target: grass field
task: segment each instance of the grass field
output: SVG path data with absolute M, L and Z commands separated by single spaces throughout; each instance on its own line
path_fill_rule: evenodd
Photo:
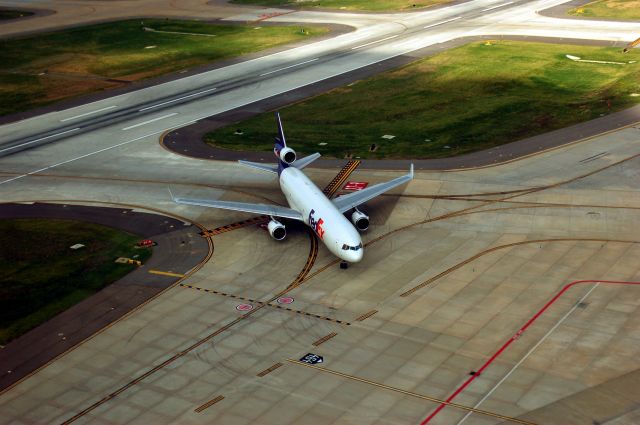
M 133 248 L 140 237 L 100 225 L 67 220 L 21 219 L 2 219 L 0 223 L 0 268 L 2 272 L 0 279 L 0 344 L 4 344 L 89 296 L 133 270 L 136 266 L 113 263 L 119 256 L 131 258 L 136 255 L 143 263 L 151 254 L 151 250 Z M 75 251 L 68 247 L 81 242 L 85 247 Z
M 212 62 L 327 33 L 327 27 L 305 27 L 305 33 L 301 32 L 300 26 L 274 26 L 264 27 L 228 25 L 224 26 L 192 21 L 144 20 L 144 25 L 157 31 L 144 31 L 140 20 L 131 20 L 83 27 L 19 39 L 0 40 L 0 115 L 27 110 L 63 99 L 87 93 L 124 85 L 128 82 L 156 76 Z
M 348 155 L 364 158 L 432 158 L 452 156 L 488 148 L 588 120 L 609 112 L 619 110 L 640 102 L 640 83 L 640 63 L 617 65 L 574 62 L 564 56 L 569 54 L 588 59 L 615 61 L 640 61 L 640 50 L 623 55 L 618 48 L 611 48 L 502 41 L 472 43 L 318 96 L 281 109 L 281 113 L 289 144 L 302 153 L 320 152 L 325 156 L 342 158 Z M 207 134 L 204 140 L 214 145 L 230 149 L 270 151 L 272 147 L 275 125 L 272 113 L 266 113 Z M 376 145 L 375 151 L 370 151 L 372 143 Z M 239 128 L 243 134 L 233 134 Z M 396 136 L 385 140 L 384 135 Z
M 302 0 L 232 0 L 231 3 L 240 4 L 249 4 L 276 7 L 277 6 L 312 7 L 336 9 L 377 11 L 392 10 L 402 10 L 432 6 L 438 4 L 448 3 L 453 0 Z
M 0 21 L 2 20 L 6 20 L 15 19 L 19 18 L 33 15 L 33 13 L 32 12 L 16 10 L 4 9 L 0 9 Z
M 595 17 L 619 19 L 623 19 L 640 20 L 640 0 L 597 0 L 579 8 L 573 9 L 569 12 L 572 15 L 586 17 Z

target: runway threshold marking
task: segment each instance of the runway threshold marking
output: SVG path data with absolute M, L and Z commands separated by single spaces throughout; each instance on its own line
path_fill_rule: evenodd
M 574 281 L 566 285 L 534 315 L 511 337 L 488 359 L 476 373 L 472 375 L 448 397 L 445 401 L 450 402 L 458 395 L 486 370 L 488 366 L 494 362 L 512 343 L 519 339 L 530 326 L 541 316 L 564 294 L 574 286 L 582 284 L 595 284 L 573 307 L 548 333 L 549 334 L 563 322 L 579 305 L 600 283 L 607 284 L 640 285 L 640 281 L 617 281 L 595 280 L 581 280 Z M 446 405 L 446 403 L 441 403 L 420 425 L 427 425 Z M 522 359 L 516 366 L 520 364 L 525 359 Z M 539 341 L 535 348 L 543 341 Z M 527 356 L 533 351 L 531 349 Z M 546 339 L 547 335 L 542 338 Z
M 122 128 L 123 131 L 129 130 L 135 128 L 151 123 L 162 120 L 167 118 L 172 117 L 179 114 L 177 112 L 173 112 L 162 116 L 151 119 L 146 121 Z
M 115 108 L 117 108 L 117 105 L 113 105 L 111 106 L 105 107 L 100 109 L 70 117 L 63 119 L 60 120 L 60 122 L 64 122 L 72 120 L 91 115 L 101 112 L 102 112 Z
M 449 402 L 433 397 L 409 391 L 383 384 L 363 378 L 358 377 L 326 368 L 313 365 L 292 359 L 286 359 L 290 363 L 306 367 L 322 372 L 332 374 L 344 378 L 402 394 L 407 395 L 436 403 L 441 403 L 455 408 L 496 418 L 514 423 L 525 425 L 537 425 L 535 423 L 503 415 L 497 413 L 474 408 L 461 404 Z
M 200 413 L 206 409 L 219 402 L 223 400 L 225 397 L 221 395 L 220 395 L 193 410 L 196 411 L 194 412 Z
M 149 270 L 148 272 L 152 274 L 159 275 L 161 275 L 173 277 L 178 277 L 180 278 L 186 276 L 183 274 L 171 272 L 167 272 L 155 270 Z

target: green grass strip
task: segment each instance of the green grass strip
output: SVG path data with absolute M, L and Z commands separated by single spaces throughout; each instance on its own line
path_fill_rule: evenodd
M 386 11 L 403 10 L 428 7 L 439 4 L 446 4 L 453 0 L 306 0 L 302 1 L 298 0 L 232 0 L 231 3 L 240 4 L 249 4 L 273 7 L 288 7 L 319 8 L 370 11 Z
M 2 272 L 0 279 L 0 344 L 4 344 L 33 328 L 91 295 L 135 269 L 135 265 L 119 264 L 114 262 L 117 257 L 135 258 L 144 262 L 151 256 L 151 250 L 134 248 L 141 237 L 101 225 L 70 220 L 48 219 L 1 219 L 0 224 L 0 268 Z M 85 244 L 84 248 L 71 251 L 70 246 L 78 243 Z
M 640 101 L 640 63 L 619 65 L 576 62 L 568 59 L 566 54 L 593 60 L 629 62 L 640 61 L 640 50 L 624 55 L 616 48 L 504 41 L 471 43 L 413 63 L 402 68 L 372 77 L 281 109 L 288 143 L 303 154 L 318 151 L 328 157 L 342 158 L 348 155 L 364 158 L 435 158 L 452 156 L 480 150 L 561 128 L 629 107 Z M 206 142 L 228 149 L 270 151 L 272 147 L 275 126 L 272 112 L 206 134 Z M 238 128 L 243 134 L 234 134 Z
M 577 8 L 570 10 L 568 14 L 580 17 L 589 17 L 628 20 L 640 20 L 640 0 L 598 0 Z
M 0 40 L 0 115 L 27 110 L 63 99 L 123 85 L 129 82 L 157 76 L 297 41 L 305 40 L 328 32 L 326 27 L 304 27 L 302 32 L 300 26 L 216 25 L 205 22 L 145 19 L 124 21 L 93 25 L 18 39 Z M 145 26 L 157 31 L 145 31 Z

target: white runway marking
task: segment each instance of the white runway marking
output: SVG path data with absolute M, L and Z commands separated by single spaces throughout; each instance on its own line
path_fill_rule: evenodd
M 459 16 L 448 20 L 433 24 L 424 27 L 422 28 L 426 29 L 441 25 L 454 21 L 458 20 L 462 18 L 463 17 Z
M 72 120 L 83 117 L 101 112 L 112 109 L 117 107 L 117 105 L 113 105 L 113 106 L 106 107 L 101 109 L 85 113 L 71 117 L 59 120 L 61 121 L 59 122 L 64 122 Z
M 139 127 L 150 123 L 174 116 L 178 114 L 177 112 L 173 112 L 173 113 L 168 114 L 149 120 L 129 126 L 122 129 L 124 131 Z
M 146 111 L 152 109 L 181 100 L 193 97 L 202 94 L 216 90 L 215 86 L 214 88 L 209 89 L 192 94 L 171 100 L 164 102 L 151 106 L 140 109 L 139 108 L 139 112 L 140 112 Z
M 265 76 L 274 73 L 291 68 L 295 67 L 312 62 L 313 62 L 319 59 L 320 58 L 316 58 L 309 60 L 296 64 L 285 67 L 271 71 L 261 74 L 259 75 L 261 76 Z
M 378 40 L 374 41 L 361 45 L 354 47 L 350 50 L 355 50 L 364 47 L 377 43 L 392 39 L 397 37 L 400 35 L 394 35 Z
M 29 145 L 37 142 L 51 138 L 65 134 L 76 131 L 80 129 L 80 127 L 78 127 L 73 129 L 65 131 L 44 137 L 27 142 L 0 150 L 0 153 L 11 150 L 21 147 Z
M 498 5 L 485 9 L 482 10 L 482 12 L 490 11 L 495 9 L 509 5 L 515 3 L 512 1 Z
M 488 398 L 489 398 L 494 391 L 507 379 L 554 331 L 568 318 L 589 295 L 600 285 L 597 282 L 579 301 L 575 303 L 573 307 L 560 319 L 556 323 L 525 355 L 521 360 L 516 363 L 510 371 L 486 394 L 482 399 L 478 401 L 474 407 L 476 409 Z M 469 411 L 456 425 L 460 425 L 473 413 Z

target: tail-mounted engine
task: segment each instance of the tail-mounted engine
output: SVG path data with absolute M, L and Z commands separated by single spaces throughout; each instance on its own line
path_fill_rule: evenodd
M 286 229 L 284 225 L 275 219 L 271 219 L 271 220 L 268 224 L 267 228 L 271 237 L 276 240 L 280 241 L 286 238 Z
M 283 147 L 283 148 L 276 152 L 277 157 L 284 162 L 289 165 L 293 163 L 296 159 L 296 152 L 292 149 L 288 147 Z
M 351 216 L 351 220 L 354 225 L 357 229 L 358 231 L 362 232 L 367 230 L 369 226 L 369 216 L 368 216 L 360 211 L 359 210 L 355 210 Z

